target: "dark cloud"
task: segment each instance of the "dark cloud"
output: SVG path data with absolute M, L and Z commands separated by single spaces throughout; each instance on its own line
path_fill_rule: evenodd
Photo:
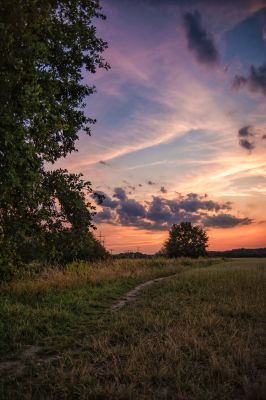
M 138 184 L 139 188 L 140 187 L 144 186 L 142 184 Z
M 249 140 L 245 139 L 240 139 L 239 142 L 240 146 L 241 146 L 245 149 L 250 151 L 254 149 L 255 147 L 255 143 L 251 143 Z
M 115 188 L 113 196 L 119 200 L 113 201 L 108 195 L 102 206 L 104 210 L 96 215 L 95 222 L 107 222 L 110 217 L 110 223 L 125 226 L 132 226 L 139 229 L 152 230 L 168 230 L 174 223 L 178 223 L 185 221 L 208 227 L 218 227 L 225 228 L 243 224 L 251 223 L 251 220 L 247 218 L 238 218 L 227 212 L 233 208 L 230 202 L 219 203 L 209 199 L 207 195 L 201 196 L 195 193 L 190 193 L 184 196 L 179 194 L 177 198 L 170 200 L 155 195 L 150 202 L 146 201 L 144 205 L 134 199 L 128 198 L 123 188 Z M 104 213 L 105 209 L 108 212 Z
M 150 180 L 146 183 L 149 185 L 155 185 L 156 183 Z
M 238 136 L 244 138 L 242 137 L 247 138 L 252 135 L 253 136 L 254 136 L 252 132 L 252 127 L 248 125 L 249 126 L 245 126 L 240 129 L 238 134 Z
M 118 218 L 120 224 L 126 226 L 139 226 L 146 215 L 146 210 L 143 205 L 139 203 L 133 199 L 126 199 L 126 200 L 122 202 L 117 210 L 117 214 Z
M 203 222 L 204 226 L 208 227 L 225 228 L 230 228 L 239 225 L 248 225 L 252 223 L 252 220 L 248 218 L 239 218 L 229 214 L 221 214 L 217 215 L 204 217 Z
M 113 214 L 109 208 L 104 208 L 103 210 L 97 213 L 94 217 L 94 222 L 97 223 L 105 223 L 112 224 L 114 223 L 114 219 L 115 215 Z
M 167 189 L 163 186 L 160 188 L 160 192 L 164 194 L 167 193 Z
M 132 199 L 126 199 L 125 201 L 121 202 L 120 208 L 119 208 L 118 212 L 120 216 L 124 214 L 131 217 L 131 216 L 136 217 L 145 217 L 146 215 L 146 211 L 143 205 L 137 202 L 136 200 Z
M 246 88 L 252 92 L 261 94 L 266 97 L 266 63 L 256 68 L 253 64 L 250 68 L 249 76 L 245 77 L 240 75 L 236 75 L 232 84 L 233 88 L 238 90 L 244 88 Z
M 101 191 L 97 191 L 97 194 L 101 196 L 100 200 L 99 197 L 94 195 L 93 196 L 93 197 L 96 201 L 98 205 L 102 205 L 103 207 L 112 208 L 110 209 L 115 209 L 119 203 L 117 200 L 114 200 L 110 198 L 111 197 L 105 194 L 105 193 Z
M 219 59 L 219 55 L 214 43 L 212 35 L 206 31 L 202 24 L 201 14 L 197 11 L 193 12 L 188 12 L 183 15 L 184 22 L 186 33 L 187 40 L 188 44 L 188 48 L 194 53 L 198 61 L 206 65 L 212 66 L 218 63 Z
M 223 203 L 221 204 L 217 202 L 215 202 L 211 200 L 203 200 L 201 196 L 196 195 L 196 197 L 191 197 L 189 196 L 185 199 L 180 201 L 179 206 L 183 209 L 188 212 L 196 212 L 200 210 L 213 211 L 217 212 L 221 210 L 230 210 L 231 208 L 231 203 L 229 202 Z
M 255 136 L 254 132 L 253 127 L 248 125 L 241 128 L 238 133 L 239 141 L 240 146 L 241 146 L 245 149 L 250 151 L 254 149 L 255 147 Z
M 127 198 L 126 193 L 124 189 L 120 187 L 118 187 L 114 189 L 114 192 L 113 197 L 114 197 L 122 201 L 123 201 Z
M 148 219 L 154 222 L 166 223 L 170 221 L 171 221 L 173 214 L 169 206 L 165 200 L 166 199 L 159 198 L 161 197 L 154 196 L 152 202 L 151 202 L 147 211 L 147 219 Z
M 239 144 L 245 149 L 249 151 L 251 151 L 256 147 L 257 143 L 259 140 L 263 140 L 266 138 L 265 131 L 265 127 L 261 128 L 256 128 L 252 126 L 248 125 L 243 127 L 238 131 Z M 263 144 L 260 145 L 264 146 Z

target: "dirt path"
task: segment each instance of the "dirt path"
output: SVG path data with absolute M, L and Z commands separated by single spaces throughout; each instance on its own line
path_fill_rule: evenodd
M 127 304 L 135 300 L 141 291 L 147 287 L 152 285 L 155 283 L 163 281 L 168 279 L 176 275 L 177 274 L 172 274 L 167 276 L 153 279 L 140 284 L 130 291 L 122 298 L 117 302 L 111 306 L 111 310 L 117 310 L 123 307 Z
M 35 345 L 31 346 L 26 346 L 18 358 L 13 359 L 0 362 L 0 374 L 7 371 L 11 370 L 14 375 L 18 375 L 22 374 L 27 364 L 33 362 L 38 364 L 45 363 L 49 363 L 60 359 L 60 355 L 50 352 L 43 348 Z M 117 302 L 111 306 L 111 310 L 115 311 L 123 307 L 136 299 L 141 291 L 150 286 L 158 282 L 161 282 L 170 278 L 177 274 L 172 274 L 170 275 L 153 279 L 140 284 L 133 289 L 127 293 Z

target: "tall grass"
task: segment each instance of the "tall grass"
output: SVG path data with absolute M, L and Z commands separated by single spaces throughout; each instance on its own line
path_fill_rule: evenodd
M 81 286 L 88 283 L 95 284 L 125 278 L 143 278 L 173 273 L 185 266 L 205 265 L 212 261 L 202 259 L 198 260 L 194 260 L 183 258 L 174 260 L 158 258 L 152 259 L 135 259 L 109 260 L 96 263 L 83 262 L 81 261 L 73 262 L 65 268 L 58 266 L 48 266 L 42 271 L 38 273 L 26 273 L 23 277 L 8 283 L 3 283 L 0 287 L 1 292 L 18 294 L 25 293 L 47 292 L 51 289 L 63 289 L 69 287 L 74 287 Z
M 13 315 L 13 323 L 5 321 L 5 327 L 13 327 L 16 339 L 12 350 L 17 349 L 19 344 L 34 343 L 42 338 L 42 347 L 59 352 L 61 358 L 46 365 L 29 362 L 22 376 L 7 375 L 1 378 L 0 395 L 5 399 L 85 399 L 129 399 L 232 400 L 242 399 L 255 400 L 264 400 L 266 391 L 265 367 L 266 351 L 266 260 L 236 260 L 223 262 L 219 260 L 161 260 L 122 260 L 94 265 L 69 265 L 66 271 L 49 269 L 35 276 L 30 283 L 24 278 L 3 287 L 2 298 L 14 309 L 18 308 L 18 313 Z M 170 279 L 149 287 L 132 303 L 116 311 L 110 311 L 110 305 L 120 296 L 139 282 L 159 276 L 177 273 Z M 3 331 L 2 336 L 6 344 L 6 349 L 10 347 L 11 333 L 8 337 Z M 15 321 L 22 325 L 22 329 L 15 327 Z M 49 325 L 45 331 L 45 322 Z
M 25 344 L 29 345 L 47 339 L 51 342 L 53 336 L 61 335 L 62 341 L 66 339 L 65 330 L 74 329 L 85 319 L 92 318 L 97 312 L 102 311 L 123 294 L 139 283 L 149 279 L 178 272 L 184 268 L 183 263 L 187 264 L 188 260 L 164 260 L 154 259 L 142 260 L 110 260 L 98 263 L 74 262 L 63 269 L 59 266 L 49 267 L 37 273 L 27 273 L 22 277 L 9 283 L 0 284 L 0 353 L 15 352 L 23 348 Z M 188 263 L 193 264 L 193 260 Z

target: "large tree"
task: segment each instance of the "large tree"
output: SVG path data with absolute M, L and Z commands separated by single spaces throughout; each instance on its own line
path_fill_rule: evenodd
M 7 265 L 16 262 L 20 256 L 18 251 L 24 241 L 34 234 L 43 233 L 45 229 L 51 231 L 62 229 L 57 216 L 53 215 L 53 209 L 64 210 L 65 214 L 64 228 L 73 229 L 77 234 L 78 228 L 74 223 L 75 219 L 69 209 L 66 212 L 66 204 L 61 204 L 62 187 L 65 186 L 69 204 L 73 199 L 72 210 L 83 209 L 85 202 L 84 191 L 91 191 L 89 182 L 83 183 L 78 175 L 69 175 L 65 172 L 47 172 L 47 165 L 75 150 L 75 143 L 80 132 L 90 133 L 90 124 L 96 122 L 84 114 L 85 98 L 94 92 L 95 88 L 83 82 L 83 74 L 85 70 L 94 74 L 97 68 L 109 68 L 108 64 L 103 59 L 101 54 L 107 46 L 106 42 L 96 36 L 96 29 L 92 22 L 96 18 L 103 18 L 98 0 L 0 0 L 0 50 L 1 54 L 0 69 L 0 110 L 1 114 L 0 135 L 0 264 Z M 88 213 L 85 218 L 88 227 L 92 224 L 89 211 L 90 205 L 86 204 Z M 79 233 L 84 232 L 84 223 Z
M 189 257 L 193 257 L 205 256 L 208 242 L 208 237 L 205 231 L 201 227 L 197 225 L 193 226 L 190 222 L 183 222 L 180 224 L 174 224 L 171 228 L 169 232 L 169 236 L 165 243 L 164 248 L 164 253 L 169 257 L 178 257 L 182 256 Z

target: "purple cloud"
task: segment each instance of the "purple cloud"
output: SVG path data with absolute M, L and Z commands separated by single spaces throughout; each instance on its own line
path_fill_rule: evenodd
M 249 75 L 246 77 L 240 75 L 236 75 L 233 82 L 232 86 L 233 88 L 238 90 L 239 89 L 245 88 L 245 87 L 252 92 L 261 94 L 266 97 L 266 63 L 256 68 L 255 66 L 251 65 Z
M 183 15 L 186 34 L 188 44 L 188 48 L 195 54 L 197 60 L 201 63 L 210 66 L 217 64 L 219 60 L 218 50 L 216 49 L 212 35 L 203 28 L 201 14 L 197 11 L 192 12 L 194 13 L 188 12 Z
M 230 202 L 219 203 L 209 199 L 207 195 L 201 196 L 195 193 L 190 193 L 185 196 L 180 195 L 175 199 L 170 200 L 157 196 L 153 196 L 152 201 L 146 202 L 145 206 L 134 199 L 129 199 L 123 188 L 115 188 L 113 197 L 118 199 L 112 212 L 110 212 L 109 201 L 102 204 L 103 210 L 108 209 L 108 213 L 98 213 L 95 221 L 99 223 L 102 222 L 108 222 L 108 217 L 110 217 L 110 223 L 114 223 L 123 226 L 133 226 L 139 229 L 152 230 L 168 230 L 175 223 L 179 223 L 185 221 L 199 224 L 206 227 L 215 227 L 226 228 L 233 227 L 237 225 L 245 225 L 249 224 L 253 221 L 248 218 L 239 218 L 227 212 L 233 208 Z M 106 196 L 108 200 L 111 198 Z

